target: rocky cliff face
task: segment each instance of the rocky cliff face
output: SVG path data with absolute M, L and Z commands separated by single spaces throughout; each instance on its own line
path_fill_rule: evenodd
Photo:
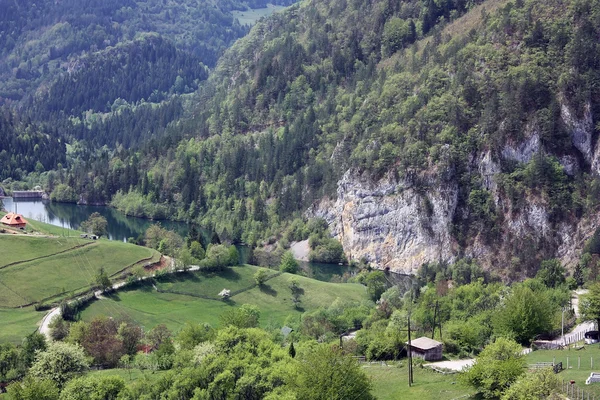
M 428 182 L 434 188 L 422 192 L 410 180 L 397 180 L 390 174 L 374 184 L 367 176 L 362 176 L 350 169 L 338 183 L 338 200 L 324 200 L 309 211 L 314 216 L 323 218 L 329 223 L 332 234 L 341 241 L 349 258 L 356 260 L 364 259 L 378 268 L 391 270 L 404 273 L 413 273 L 425 262 L 436 260 L 451 260 L 454 256 L 451 232 L 452 221 L 457 205 L 458 188 L 455 183 L 448 183 Z
M 498 238 L 490 242 L 476 234 L 459 244 L 452 233 L 453 221 L 465 211 L 458 205 L 459 187 L 455 178 L 442 179 L 439 172 L 420 178 L 418 185 L 415 179 L 399 178 L 390 173 L 377 181 L 355 170 L 348 170 L 338 183 L 337 199 L 323 199 L 306 212 L 308 216 L 324 218 L 329 224 L 332 234 L 342 242 L 348 259 L 369 261 L 373 267 L 404 273 L 415 273 L 423 263 L 440 261 L 451 262 L 460 257 L 472 257 L 488 268 L 502 269 L 502 265 L 531 263 L 533 257 L 560 257 L 569 267 L 576 263 L 585 242 L 600 224 L 600 215 L 589 215 L 577 220 L 568 220 L 551 223 L 548 207 L 541 198 L 528 198 L 525 206 L 515 210 L 509 199 L 504 198 L 498 187 L 498 176 L 501 172 L 501 161 L 527 163 L 542 147 L 539 134 L 532 126 L 521 143 L 508 143 L 495 154 L 491 151 L 472 155 L 472 167 L 481 177 L 482 186 L 489 191 L 500 216 Z M 600 175 L 600 146 L 594 143 L 594 125 L 589 108 L 581 119 L 576 117 L 567 104 L 563 104 L 561 115 L 571 134 L 573 154 L 561 155 L 558 159 L 568 175 L 574 175 L 580 168 Z M 532 274 L 531 266 L 521 268 L 522 275 Z

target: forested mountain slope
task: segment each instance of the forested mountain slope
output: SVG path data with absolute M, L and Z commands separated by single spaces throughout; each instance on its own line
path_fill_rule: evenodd
M 251 243 L 280 231 L 294 216 L 323 216 L 351 259 L 365 259 L 378 267 L 411 273 L 424 262 L 451 261 L 470 256 L 515 278 L 534 273 L 542 259 L 558 256 L 571 263 L 600 222 L 597 211 L 600 161 L 595 122 L 600 111 L 598 83 L 600 0 L 529 0 L 469 2 L 462 1 L 316 0 L 303 2 L 256 25 L 249 34 L 224 54 L 208 83 L 200 87 L 184 118 L 169 127 L 169 134 L 147 144 L 140 153 L 122 149 L 72 170 L 69 177 L 82 194 L 91 191 L 74 176 L 98 177 L 94 191 L 109 199 L 118 190 L 112 204 L 130 214 L 153 216 L 171 215 L 213 226 L 223 238 Z M 145 171 L 120 180 L 111 178 L 116 168 Z M 299 236 L 288 228 L 288 240 Z

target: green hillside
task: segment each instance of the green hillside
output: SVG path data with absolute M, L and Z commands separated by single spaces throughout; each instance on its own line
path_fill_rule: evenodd
M 0 293 L 0 307 L 13 308 L 40 302 L 55 302 L 75 292 L 80 292 L 89 288 L 100 268 L 104 269 L 109 276 L 117 273 L 138 262 L 151 260 L 157 252 L 148 248 L 110 241 L 101 240 L 97 242 L 77 238 L 34 238 L 22 236 L 8 236 L 0 239 L 0 252 L 10 253 L 11 264 L 0 269 L 0 285 L 4 288 Z M 33 243 L 38 245 L 34 247 L 35 253 L 31 252 Z M 37 259 L 31 255 L 38 255 Z
M 563 238 L 552 233 L 562 223 L 573 224 L 596 211 L 599 183 L 594 159 L 595 123 L 599 112 L 597 23 L 599 4 L 594 0 L 540 2 L 536 0 L 468 2 L 375 1 L 367 2 L 329 0 L 320 2 L 306 1 L 261 21 L 221 57 L 211 77 L 186 99 L 179 123 L 169 125 L 167 137 L 154 137 L 139 151 L 126 150 L 96 154 L 84 169 L 98 182 L 93 186 L 77 179 L 78 172 L 71 168 L 62 181 L 72 180 L 76 192 L 90 199 L 98 198 L 132 214 L 153 218 L 167 215 L 214 227 L 222 239 L 255 244 L 260 240 L 279 235 L 291 221 L 321 199 L 333 197 L 344 173 L 370 186 L 389 181 L 414 190 L 420 197 L 417 213 L 425 219 L 437 209 L 430 198 L 445 190 L 452 194 L 448 228 L 456 254 L 469 253 L 469 246 L 489 246 L 487 265 L 509 265 L 518 258 L 515 274 L 533 275 L 542 259 L 554 257 Z M 533 209 L 543 208 L 544 236 L 537 227 L 524 232 L 513 229 L 516 220 Z
M 258 305 L 261 313 L 260 321 L 262 326 L 282 326 L 288 317 L 298 318 L 303 312 L 329 306 L 337 297 L 349 301 L 359 301 L 367 299 L 364 286 L 356 284 L 337 284 L 322 282 L 299 276 L 283 274 L 267 281 L 264 288 L 255 287 L 255 283 L 252 277 L 258 267 L 246 265 L 232 268 L 224 274 L 206 275 L 202 273 L 189 273 L 167 278 L 167 282 L 158 282 L 155 289 L 151 284 L 143 285 L 140 289 L 120 291 L 107 299 L 93 302 L 82 313 L 82 319 L 90 321 L 95 315 L 105 315 L 133 320 L 140 325 L 151 327 L 163 323 L 176 332 L 187 322 L 196 323 L 206 322 L 214 326 L 219 326 L 219 316 L 232 307 L 238 307 L 244 304 Z M 304 292 L 301 298 L 301 309 L 294 309 L 287 283 L 292 276 L 296 278 Z M 224 288 L 243 292 L 233 295 L 228 302 L 219 299 L 218 293 Z

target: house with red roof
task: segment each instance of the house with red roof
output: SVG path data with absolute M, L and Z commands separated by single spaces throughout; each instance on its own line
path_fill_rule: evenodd
M 7 226 L 15 228 L 25 228 L 28 222 L 24 219 L 22 215 L 11 212 L 7 214 L 0 220 L 0 224 Z

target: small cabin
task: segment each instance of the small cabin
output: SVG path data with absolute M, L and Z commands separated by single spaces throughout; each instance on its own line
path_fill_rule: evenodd
M 426 337 L 422 337 L 411 341 L 410 345 L 412 356 L 417 358 L 421 358 L 427 361 L 438 361 L 443 359 L 442 351 L 443 345 L 442 343 Z M 408 341 L 406 344 L 408 345 Z
M 11 212 L 7 214 L 0 220 L 1 225 L 2 224 L 13 228 L 25 228 L 28 222 L 22 216 L 22 215 Z

